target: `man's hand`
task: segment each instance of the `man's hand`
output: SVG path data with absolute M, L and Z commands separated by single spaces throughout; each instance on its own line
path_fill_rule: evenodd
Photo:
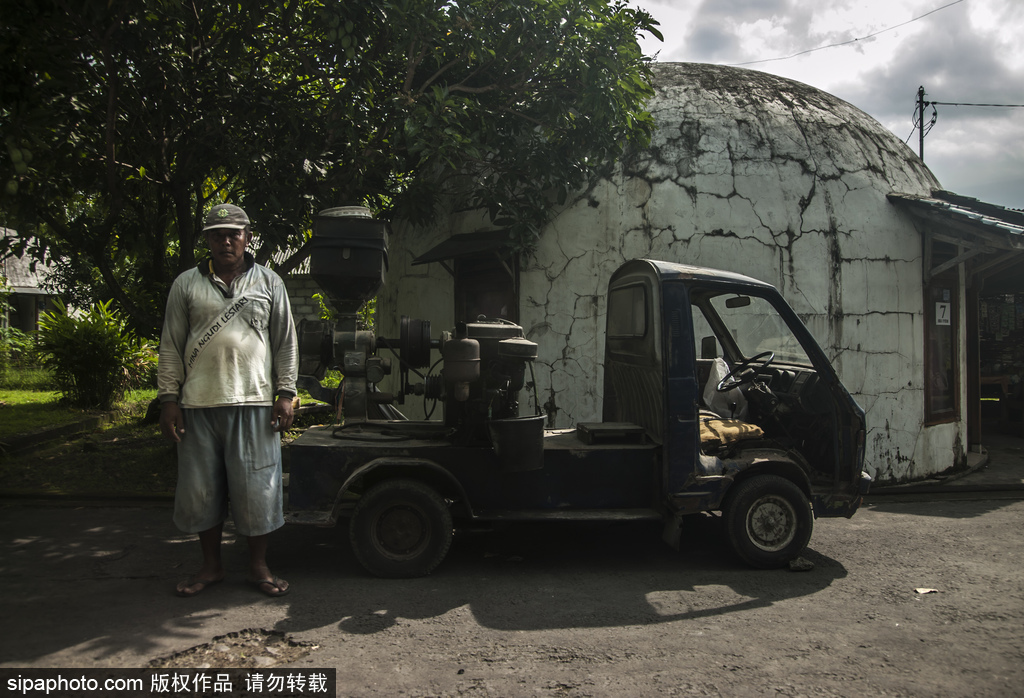
M 180 442 L 185 432 L 182 412 L 176 402 L 163 402 L 161 405 L 160 424 L 161 430 L 165 437 L 175 442 Z
M 272 413 L 272 420 L 271 424 L 275 431 L 280 432 L 287 431 L 291 426 L 294 420 L 294 415 L 293 398 L 287 397 L 280 397 L 274 402 Z

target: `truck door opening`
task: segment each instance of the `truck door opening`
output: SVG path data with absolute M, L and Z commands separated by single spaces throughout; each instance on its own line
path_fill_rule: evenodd
M 836 405 L 828 383 L 820 378 L 812 360 L 786 321 L 768 299 L 748 294 L 741 295 L 718 290 L 692 291 L 695 354 L 702 415 L 742 421 L 757 426 L 764 438 L 780 448 L 798 451 L 813 469 L 812 481 L 835 477 Z

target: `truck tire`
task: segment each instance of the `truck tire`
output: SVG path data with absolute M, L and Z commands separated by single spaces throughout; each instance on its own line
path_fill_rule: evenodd
M 369 489 L 360 499 L 351 518 L 349 532 L 352 548 L 361 565 L 373 575 L 386 578 L 412 578 L 428 575 L 444 559 L 450 547 L 453 535 L 452 517 L 447 504 L 438 493 L 428 486 L 416 480 L 394 479 L 381 482 Z
M 739 483 L 728 498 L 723 511 L 729 542 L 739 557 L 753 567 L 768 569 L 782 567 L 801 553 L 809 542 L 813 528 L 813 517 L 809 501 L 800 488 L 790 480 L 774 475 L 759 475 Z

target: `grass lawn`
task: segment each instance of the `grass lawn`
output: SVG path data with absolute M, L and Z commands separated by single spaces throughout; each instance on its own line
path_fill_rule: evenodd
M 120 495 L 173 494 L 177 476 L 176 446 L 162 436 L 158 424 L 144 422 L 147 406 L 156 395 L 156 390 L 134 391 L 111 412 L 111 423 L 83 434 L 60 439 L 26 452 L 3 454 L 2 445 L 5 437 L 30 433 L 80 420 L 101 412 L 72 409 L 59 402 L 60 394 L 55 391 L 0 390 L 0 434 L 0 490 L 17 493 Z M 318 416 L 308 420 L 302 419 L 284 440 L 290 440 L 308 426 L 321 421 Z
M 158 424 L 143 424 L 147 405 L 155 395 L 155 390 L 133 392 L 111 413 L 112 422 L 108 425 L 77 436 L 61 439 L 28 452 L 10 454 L 0 457 L 0 489 L 9 491 L 86 494 L 153 494 L 173 492 L 176 479 L 176 455 L 174 446 L 160 435 Z M 7 436 L 28 433 L 76 421 L 99 413 L 68 408 L 59 402 L 59 393 L 0 390 L 0 401 L 7 404 L 0 408 L 0 443 Z
M 54 391 L 14 390 L 0 389 L 0 444 L 9 436 L 31 433 L 76 421 L 99 412 L 74 409 L 59 403 L 61 393 Z

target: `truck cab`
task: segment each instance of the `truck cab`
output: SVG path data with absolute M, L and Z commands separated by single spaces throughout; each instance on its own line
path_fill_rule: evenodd
M 676 516 L 704 511 L 724 511 L 731 543 L 741 557 L 754 566 L 774 566 L 808 542 L 814 516 L 853 516 L 871 480 L 861 471 L 865 430 L 864 413 L 843 386 L 825 355 L 794 312 L 771 285 L 737 274 L 653 260 L 637 260 L 625 264 L 612 276 L 608 291 L 603 422 L 637 423 L 661 449 L 661 483 L 666 499 L 666 512 Z
M 771 285 L 737 274 L 653 260 L 628 261 L 613 274 L 608 288 L 602 422 L 581 423 L 570 429 L 544 429 L 545 414 L 521 414 L 539 399 L 519 400 L 537 381 L 527 379 L 538 351 L 519 326 L 503 320 L 475 319 L 433 339 L 428 322 L 402 318 L 400 338 L 380 338 L 357 327 L 356 312 L 380 287 L 386 262 L 386 233 L 372 221 L 341 222 L 329 219 L 322 249 L 311 258 L 313 273 L 343 315 L 338 324 L 306 321 L 300 325 L 301 385 L 345 415 L 343 424 L 310 428 L 288 447 L 289 479 L 286 521 L 327 526 L 346 519 L 355 556 L 370 573 L 384 577 L 422 577 L 443 561 L 458 527 L 482 521 L 591 520 L 651 519 L 663 522 L 666 542 L 679 545 L 684 517 L 704 512 L 721 517 L 732 548 L 745 563 L 762 568 L 783 566 L 798 556 L 810 540 L 815 517 L 852 517 L 871 481 L 862 471 L 865 417 L 804 325 Z M 398 408 L 408 396 L 441 405 L 440 419 L 406 420 Z M 332 391 L 319 385 L 325 368 L 342 368 L 343 384 Z M 386 393 L 378 387 L 396 359 L 400 390 Z

